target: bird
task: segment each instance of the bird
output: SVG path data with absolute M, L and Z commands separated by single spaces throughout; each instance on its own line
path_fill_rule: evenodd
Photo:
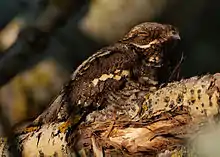
M 34 121 L 37 123 L 45 123 L 53 121 L 65 121 L 71 117 L 74 119 L 74 125 L 81 122 L 88 114 L 95 110 L 102 109 L 107 98 L 108 93 L 117 92 L 124 88 L 127 82 L 132 81 L 140 85 L 147 87 L 156 87 L 165 82 L 167 82 L 180 59 L 181 53 L 179 47 L 181 39 L 177 28 L 171 25 L 152 22 L 146 22 L 135 26 L 119 40 L 115 43 L 99 50 L 83 62 L 73 73 L 69 82 L 65 84 L 60 94 L 44 113 L 43 113 Z

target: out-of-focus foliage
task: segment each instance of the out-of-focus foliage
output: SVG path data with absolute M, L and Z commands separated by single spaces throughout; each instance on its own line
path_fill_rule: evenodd
M 32 118 L 36 117 L 39 112 L 45 108 L 45 104 L 49 104 L 52 97 L 54 97 L 58 94 L 57 91 L 59 91 L 63 84 L 65 79 L 64 78 L 68 75 L 61 68 L 56 65 L 54 61 L 50 60 L 46 60 L 38 65 L 32 69 L 17 76 L 9 83 L 3 87 L 0 91 L 0 103 L 5 113 L 9 117 L 9 121 L 13 124 L 21 121 L 27 118 Z
M 140 0 L 136 1 L 132 0 L 110 0 L 112 1 L 106 0 L 94 0 L 89 9 L 88 13 L 82 21 L 81 24 L 83 31 L 99 40 L 103 40 L 109 43 L 117 40 L 132 27 L 138 23 L 151 20 L 153 16 L 154 17 L 160 14 L 165 6 L 169 2 L 166 0 Z

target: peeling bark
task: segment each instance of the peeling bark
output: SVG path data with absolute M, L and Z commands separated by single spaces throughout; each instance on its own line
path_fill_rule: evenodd
M 193 144 L 195 140 L 207 126 L 216 127 L 219 117 L 219 102 L 220 73 L 212 75 L 207 75 L 200 77 L 195 77 L 177 82 L 171 83 L 154 91 L 147 93 L 141 90 L 138 91 L 145 101 L 143 102 L 134 101 L 135 97 L 133 95 L 124 102 L 125 107 L 120 100 L 116 104 L 110 103 L 106 101 L 106 107 L 102 109 L 94 111 L 86 116 L 87 117 L 77 127 L 73 121 L 74 115 L 66 121 L 60 122 L 52 122 L 40 125 L 34 125 L 15 130 L 15 137 L 18 141 L 18 146 L 22 156 L 103 156 L 151 156 L 190 155 L 196 152 Z M 2 138 L 0 150 L 2 155 L 8 156 L 12 146 L 8 143 L 6 139 Z

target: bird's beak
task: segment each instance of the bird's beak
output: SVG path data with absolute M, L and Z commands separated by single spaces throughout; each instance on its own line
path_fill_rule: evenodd
M 178 35 L 180 34 L 174 34 L 170 35 L 170 38 L 176 40 L 181 40 L 180 36 Z

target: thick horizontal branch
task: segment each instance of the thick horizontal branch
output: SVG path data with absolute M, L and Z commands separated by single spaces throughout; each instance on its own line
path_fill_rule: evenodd
M 190 154 L 193 147 L 189 147 L 188 141 L 192 143 L 196 136 L 201 133 L 204 127 L 210 125 L 215 125 L 219 118 L 219 113 L 220 93 L 219 89 L 220 85 L 220 73 L 213 75 L 207 75 L 200 77 L 195 77 L 177 82 L 171 83 L 153 92 L 147 93 L 140 90 L 141 96 L 144 100 L 144 103 L 136 103 L 134 95 L 130 96 L 124 103 L 126 105 L 108 104 L 104 109 L 96 110 L 87 115 L 86 119 L 77 126 L 73 127 L 74 121 L 78 118 L 72 114 L 72 119 L 60 122 L 54 122 L 22 128 L 15 131 L 15 137 L 18 141 L 18 146 L 23 156 L 42 156 L 40 155 L 50 156 L 54 155 L 59 156 L 92 155 L 101 156 L 106 155 L 117 156 L 128 155 L 126 156 L 150 155 L 154 156 L 159 154 L 164 155 L 178 154 Z M 7 142 L 3 139 L 0 149 L 2 154 L 8 154 L 10 150 Z M 55 102 L 59 108 L 59 97 Z

